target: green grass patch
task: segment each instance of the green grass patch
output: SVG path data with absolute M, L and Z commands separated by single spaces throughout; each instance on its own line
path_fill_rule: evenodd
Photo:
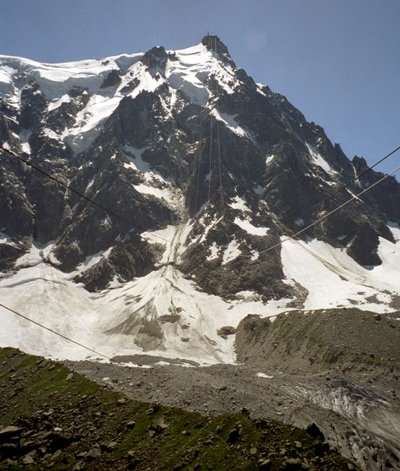
M 83 469 L 94 470 L 132 469 L 143 471 L 149 469 L 166 470 L 207 470 L 220 471 L 251 470 L 258 469 L 258 460 L 270 458 L 272 471 L 283 469 L 285 459 L 291 457 L 306 463 L 313 459 L 325 462 L 317 469 L 347 470 L 347 461 L 328 448 L 321 456 L 316 456 L 315 446 L 321 443 L 302 430 L 272 421 L 264 422 L 254 421 L 241 414 L 227 414 L 211 417 L 179 409 L 129 400 L 118 393 L 104 388 L 56 363 L 23 354 L 13 349 L 0 349 L 0 382 L 4 399 L 0 411 L 0 423 L 4 426 L 13 424 L 22 427 L 21 440 L 37 441 L 35 462 L 29 469 L 71 470 L 77 462 L 82 464 Z M 20 464 L 26 451 L 20 447 L 19 455 L 13 457 L 17 464 L 6 469 L 27 469 Z M 66 445 L 54 445 L 51 438 L 55 432 L 68 439 Z M 89 456 L 96 449 L 101 451 L 101 457 Z M 288 455 L 284 458 L 278 454 L 285 447 Z M 3 459 L 0 442 L 0 470 Z M 303 443 L 300 449 L 296 443 Z

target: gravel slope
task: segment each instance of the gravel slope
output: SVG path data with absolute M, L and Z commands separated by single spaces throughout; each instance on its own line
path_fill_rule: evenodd
M 92 362 L 67 362 L 68 366 L 98 382 L 120 391 L 135 399 L 158 402 L 208 414 L 217 414 L 225 412 L 239 412 L 245 407 L 253 417 L 273 418 L 304 428 L 315 421 L 331 445 L 338 448 L 342 454 L 354 460 L 362 468 L 369 471 L 400 468 L 400 396 L 399 392 L 400 372 L 400 324 L 395 314 L 386 317 L 353 309 L 316 311 L 305 314 L 296 310 L 287 315 L 281 315 L 271 324 L 269 320 L 250 315 L 238 327 L 236 337 L 236 348 L 240 364 L 201 367 L 178 360 L 174 361 L 146 355 L 114 358 L 119 362 L 108 364 Z

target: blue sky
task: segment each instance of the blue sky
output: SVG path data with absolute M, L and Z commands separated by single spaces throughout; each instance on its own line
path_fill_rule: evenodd
M 305 114 L 307 119 L 323 126 L 329 138 L 339 143 L 350 158 L 354 155 L 364 156 L 371 164 L 400 143 L 400 0 L 129 0 L 0 0 L 0 54 L 21 56 L 44 62 L 60 62 L 88 58 L 99 58 L 120 53 L 145 51 L 156 45 L 163 45 L 168 49 L 179 49 L 198 43 L 206 33 L 217 34 L 227 46 L 237 65 L 244 68 L 256 81 L 268 84 L 275 91 L 282 93 Z M 388 171 L 399 165 L 400 157 L 399 152 L 377 170 Z

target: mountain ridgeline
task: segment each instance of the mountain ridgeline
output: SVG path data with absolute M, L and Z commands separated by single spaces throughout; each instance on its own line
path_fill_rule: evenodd
M 307 120 L 285 97 L 256 82 L 233 62 L 225 45 L 216 36 L 206 36 L 198 46 L 179 51 L 169 51 L 157 46 L 144 54 L 123 55 L 105 59 L 63 64 L 42 64 L 24 59 L 2 56 L 1 66 L 5 73 L 0 84 L 0 141 L 2 145 L 111 211 L 107 213 L 2 151 L 0 174 L 0 229 L 5 242 L 0 245 L 1 271 L 13 270 L 16 261 L 34 245 L 47 248 L 44 261 L 67 273 L 82 267 L 74 278 L 90 291 L 100 291 L 114 281 L 123 282 L 146 275 L 159 267 L 164 241 L 150 238 L 167 227 L 186 224 L 185 237 L 181 240 L 178 258 L 171 260 L 187 278 L 192 278 L 203 291 L 228 299 L 240 292 L 251 290 L 266 300 L 289 298 L 299 307 L 307 293 L 300 283 L 285 283 L 280 246 L 270 250 L 284 236 L 290 236 L 381 178 L 382 174 L 372 171 L 329 199 L 330 195 L 367 167 L 365 160 L 356 156 L 351 162 L 337 144 L 332 144 L 321 127 Z M 318 239 L 343 250 L 360 265 L 373 267 L 381 264 L 378 248 L 380 237 L 394 243 L 394 236 L 387 224 L 400 224 L 400 184 L 391 177 L 340 211 L 301 234 L 303 240 Z M 95 264 L 84 264 L 94 254 L 102 254 Z

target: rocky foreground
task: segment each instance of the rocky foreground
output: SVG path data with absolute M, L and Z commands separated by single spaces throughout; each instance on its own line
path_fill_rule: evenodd
M 256 470 L 349 470 L 357 468 L 326 443 L 320 430 L 313 424 L 304 430 L 271 420 L 251 419 L 248 413 L 216 415 L 212 417 L 165 406 L 136 401 L 89 380 L 60 364 L 38 357 L 30 356 L 13 349 L 0 349 L 0 393 L 2 398 L 0 412 L 0 469 L 22 469 L 43 470 L 47 469 L 90 470 Z
M 250 314 L 240 323 L 236 332 L 236 349 L 238 364 L 222 364 L 199 368 L 193 363 L 144 355 L 114 358 L 115 362 L 106 364 L 97 362 L 68 362 L 69 367 L 93 380 L 138 400 L 151 401 L 209 415 L 231 412 L 240 413 L 244 406 L 254 419 L 278 420 L 304 429 L 314 422 L 324 435 L 328 443 L 366 471 L 380 471 L 400 468 L 400 398 L 399 394 L 400 368 L 400 313 L 382 315 L 353 308 L 303 312 L 295 311 L 279 315 L 274 322 Z

